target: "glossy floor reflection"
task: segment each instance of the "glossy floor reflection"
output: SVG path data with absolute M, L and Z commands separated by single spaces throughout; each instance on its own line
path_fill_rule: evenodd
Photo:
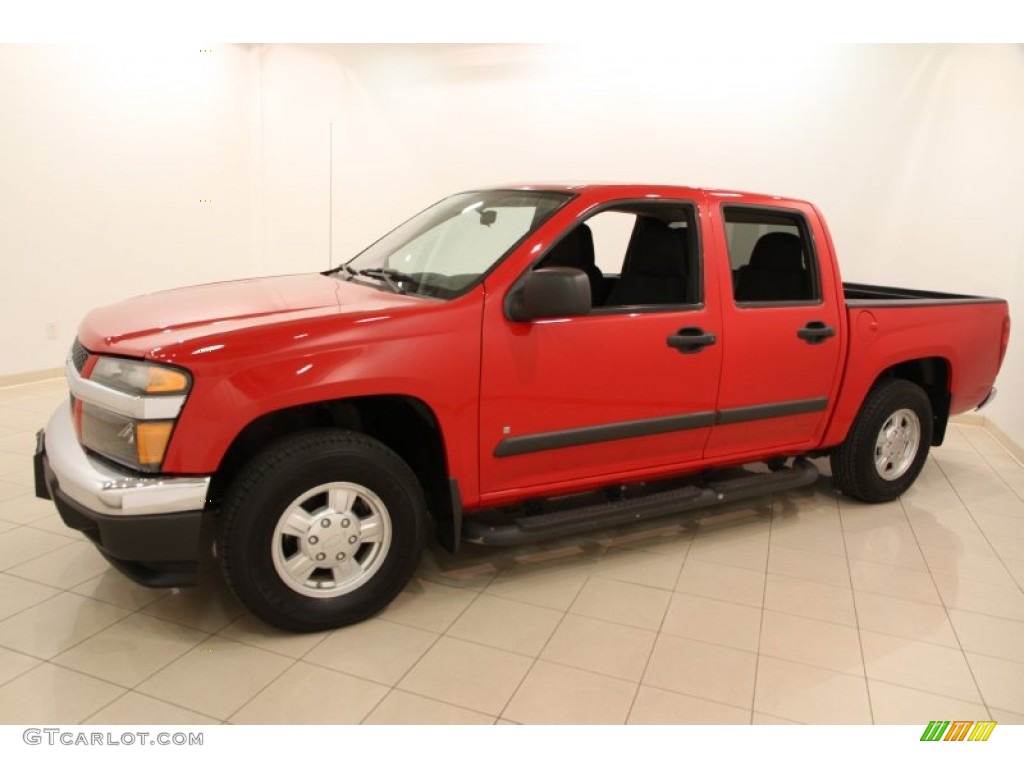
M 62 526 L 51 504 L 33 498 L 30 459 L 35 431 L 67 394 L 62 380 L 0 389 L 0 723 L 897 723 L 920 724 L 935 718 L 1024 722 L 1024 469 L 979 426 L 954 425 L 911 492 L 895 503 L 870 507 L 835 496 L 826 477 L 811 489 L 756 500 L 695 524 L 664 522 L 513 550 L 469 548 L 454 558 L 433 547 L 402 597 L 377 617 L 357 626 L 317 635 L 286 635 L 249 617 L 225 588 L 211 559 L 197 589 L 155 591 L 136 586 L 114 571 L 80 535 Z

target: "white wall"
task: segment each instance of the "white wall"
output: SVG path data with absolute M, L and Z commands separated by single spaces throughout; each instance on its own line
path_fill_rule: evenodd
M 13 266 L 12 299 L 1 311 L 0 343 L 16 352 L 0 359 L 0 374 L 59 365 L 77 317 L 94 304 L 157 287 L 241 275 L 312 270 L 340 262 L 407 216 L 453 190 L 500 182 L 560 179 L 637 180 L 749 189 L 809 198 L 828 215 L 846 279 L 1005 296 L 1012 302 L 1017 330 L 1000 380 L 1002 394 L 989 415 L 1019 443 L 1024 444 L 1024 409 L 1014 394 L 1024 386 L 1024 218 L 1017 211 L 1024 189 L 1024 46 L 733 46 L 692 41 L 672 53 L 621 44 L 588 46 L 220 46 L 207 58 L 178 50 L 167 59 L 195 63 L 189 83 L 145 83 L 124 73 L 157 68 L 146 49 L 112 63 L 108 52 L 82 49 L 0 47 L 0 169 L 0 211 L 0 264 Z M 43 323 L 53 315 L 62 325 L 59 343 L 43 340 Z M 208 189 L 215 202 L 208 207 L 195 203 Z M 73 272 L 56 269 L 71 260 Z
M 251 271 L 247 242 L 249 232 L 248 59 L 245 49 L 229 47 L 212 54 L 201 54 L 198 47 L 120 46 L 92 47 L 0 45 L 0 265 L 3 295 L 0 312 L 0 375 L 56 367 L 63 362 L 81 316 L 92 307 L 136 294 L 193 282 L 224 279 Z M 47 322 L 57 323 L 58 339 L 49 340 L 44 330 Z

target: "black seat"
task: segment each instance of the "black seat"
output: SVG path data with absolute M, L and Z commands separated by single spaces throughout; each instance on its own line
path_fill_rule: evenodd
M 603 274 L 596 265 L 593 237 L 591 230 L 586 224 L 580 224 L 553 247 L 540 263 L 539 267 L 568 267 L 578 269 L 587 274 L 591 288 L 592 306 L 598 306 L 602 303 L 605 291 Z
M 749 264 L 738 273 L 735 289 L 736 301 L 785 301 L 808 300 L 812 298 L 807 273 L 804 267 L 802 242 L 799 236 L 785 232 L 773 232 L 761 236 L 756 243 L 752 252 Z
M 688 242 L 686 230 L 675 230 L 660 220 L 650 217 L 638 217 L 628 248 L 621 277 L 609 295 L 606 305 L 615 306 L 654 304 L 683 304 L 689 302 L 688 289 Z

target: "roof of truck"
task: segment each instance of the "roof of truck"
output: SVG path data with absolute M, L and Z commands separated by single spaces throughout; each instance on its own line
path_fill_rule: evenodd
M 606 195 L 610 197 L 642 197 L 649 196 L 653 198 L 666 196 L 691 195 L 697 192 L 716 197 L 731 198 L 741 201 L 765 203 L 766 201 L 798 203 L 808 202 L 800 199 L 755 192 L 668 184 L 615 182 L 567 181 L 559 182 L 541 182 L 494 185 L 489 189 L 508 189 L 568 192 L 576 194 L 584 194 L 591 193 L 597 196 Z

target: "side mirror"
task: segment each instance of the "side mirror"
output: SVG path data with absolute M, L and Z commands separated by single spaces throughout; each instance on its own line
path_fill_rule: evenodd
M 591 309 L 591 291 L 589 279 L 583 271 L 566 267 L 549 267 L 533 270 L 510 294 L 506 303 L 506 315 L 511 321 L 522 322 L 536 319 L 586 315 Z

